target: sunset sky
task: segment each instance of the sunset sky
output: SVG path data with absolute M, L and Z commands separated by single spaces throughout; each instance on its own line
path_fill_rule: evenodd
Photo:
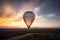
M 31 11 L 35 13 L 35 19 L 32 25 L 31 24 L 31 28 L 60 28 L 60 0 L 0 0 L 0 28 L 27 28 L 27 27 L 23 19 L 23 14 L 27 11 Z

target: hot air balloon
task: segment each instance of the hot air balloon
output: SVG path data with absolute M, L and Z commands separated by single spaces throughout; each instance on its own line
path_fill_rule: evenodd
M 28 28 L 29 29 L 35 18 L 35 14 L 33 12 L 29 11 L 28 11 L 24 13 L 23 18 L 23 19 L 26 24 Z

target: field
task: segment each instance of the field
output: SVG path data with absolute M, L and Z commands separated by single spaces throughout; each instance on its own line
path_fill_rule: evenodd
M 32 29 L 34 28 L 30 29 L 18 29 L 20 28 L 14 29 L 8 29 L 10 28 L 6 29 L 0 28 L 0 40 L 60 40 L 60 29 L 56 28 L 52 28 L 42 29 L 44 28 L 38 29 L 39 28 L 36 29 Z

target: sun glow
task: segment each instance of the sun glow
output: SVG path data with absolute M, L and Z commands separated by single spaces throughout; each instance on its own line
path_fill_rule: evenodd
M 32 11 L 35 10 L 34 12 L 38 10 L 32 9 L 32 5 L 30 9 L 29 6 L 25 4 L 22 5 L 22 9 L 19 8 L 19 11 L 16 12 L 16 10 L 11 5 L 7 4 L 7 5 L 4 5 L 2 6 L 3 10 L 2 10 L 4 14 L 2 15 L 2 17 L 0 17 L 0 26 L 16 26 L 14 28 L 18 28 L 19 27 L 19 28 L 25 28 L 27 27 L 26 24 L 24 23 L 24 21 L 23 21 L 23 14 L 24 14 L 24 12 L 28 11 Z M 17 27 L 17 26 L 19 26 Z M 9 28 L 9 27 L 8 27 Z M 11 28 L 11 27 L 10 27 Z M 13 28 L 13 27 L 12 28 Z
M 34 22 L 32 23 L 31 28 L 52 28 L 53 25 L 53 29 L 56 26 L 56 29 L 58 25 L 60 27 L 59 19 L 57 20 L 54 19 L 55 16 L 57 19 L 58 17 L 56 17 L 57 14 L 54 13 L 49 13 L 49 12 L 44 13 L 45 11 L 43 10 L 44 8 L 43 7 L 45 7 L 46 4 L 47 3 L 45 0 L 43 3 L 41 3 L 41 6 L 38 0 L 34 0 L 33 1 L 31 0 L 31 1 L 23 1 L 23 2 L 18 2 L 18 1 L 14 2 L 13 1 L 10 2 L 10 1 L 8 1 L 5 3 L 5 1 L 4 2 L 1 2 L 2 4 L 0 4 L 0 28 L 27 28 L 27 27 L 23 19 L 23 15 L 26 11 L 32 11 L 35 14 L 35 19 Z M 47 15 L 46 14 L 47 13 Z M 49 8 L 49 7 L 48 7 Z M 42 10 L 41 9 L 42 9 Z M 46 9 L 47 10 L 47 9 Z M 59 17 L 60 18 L 60 17 Z M 49 19 L 50 18 L 50 19 Z M 54 20 L 53 19 L 54 19 Z M 55 20 L 55 21 L 54 20 Z

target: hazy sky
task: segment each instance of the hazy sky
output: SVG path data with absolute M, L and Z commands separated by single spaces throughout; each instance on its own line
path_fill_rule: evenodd
M 31 26 L 31 28 L 60 28 L 60 0 L 0 0 L 0 28 L 27 28 L 27 27 L 23 20 L 23 14 L 27 11 L 31 11 L 35 13 L 35 20 Z

